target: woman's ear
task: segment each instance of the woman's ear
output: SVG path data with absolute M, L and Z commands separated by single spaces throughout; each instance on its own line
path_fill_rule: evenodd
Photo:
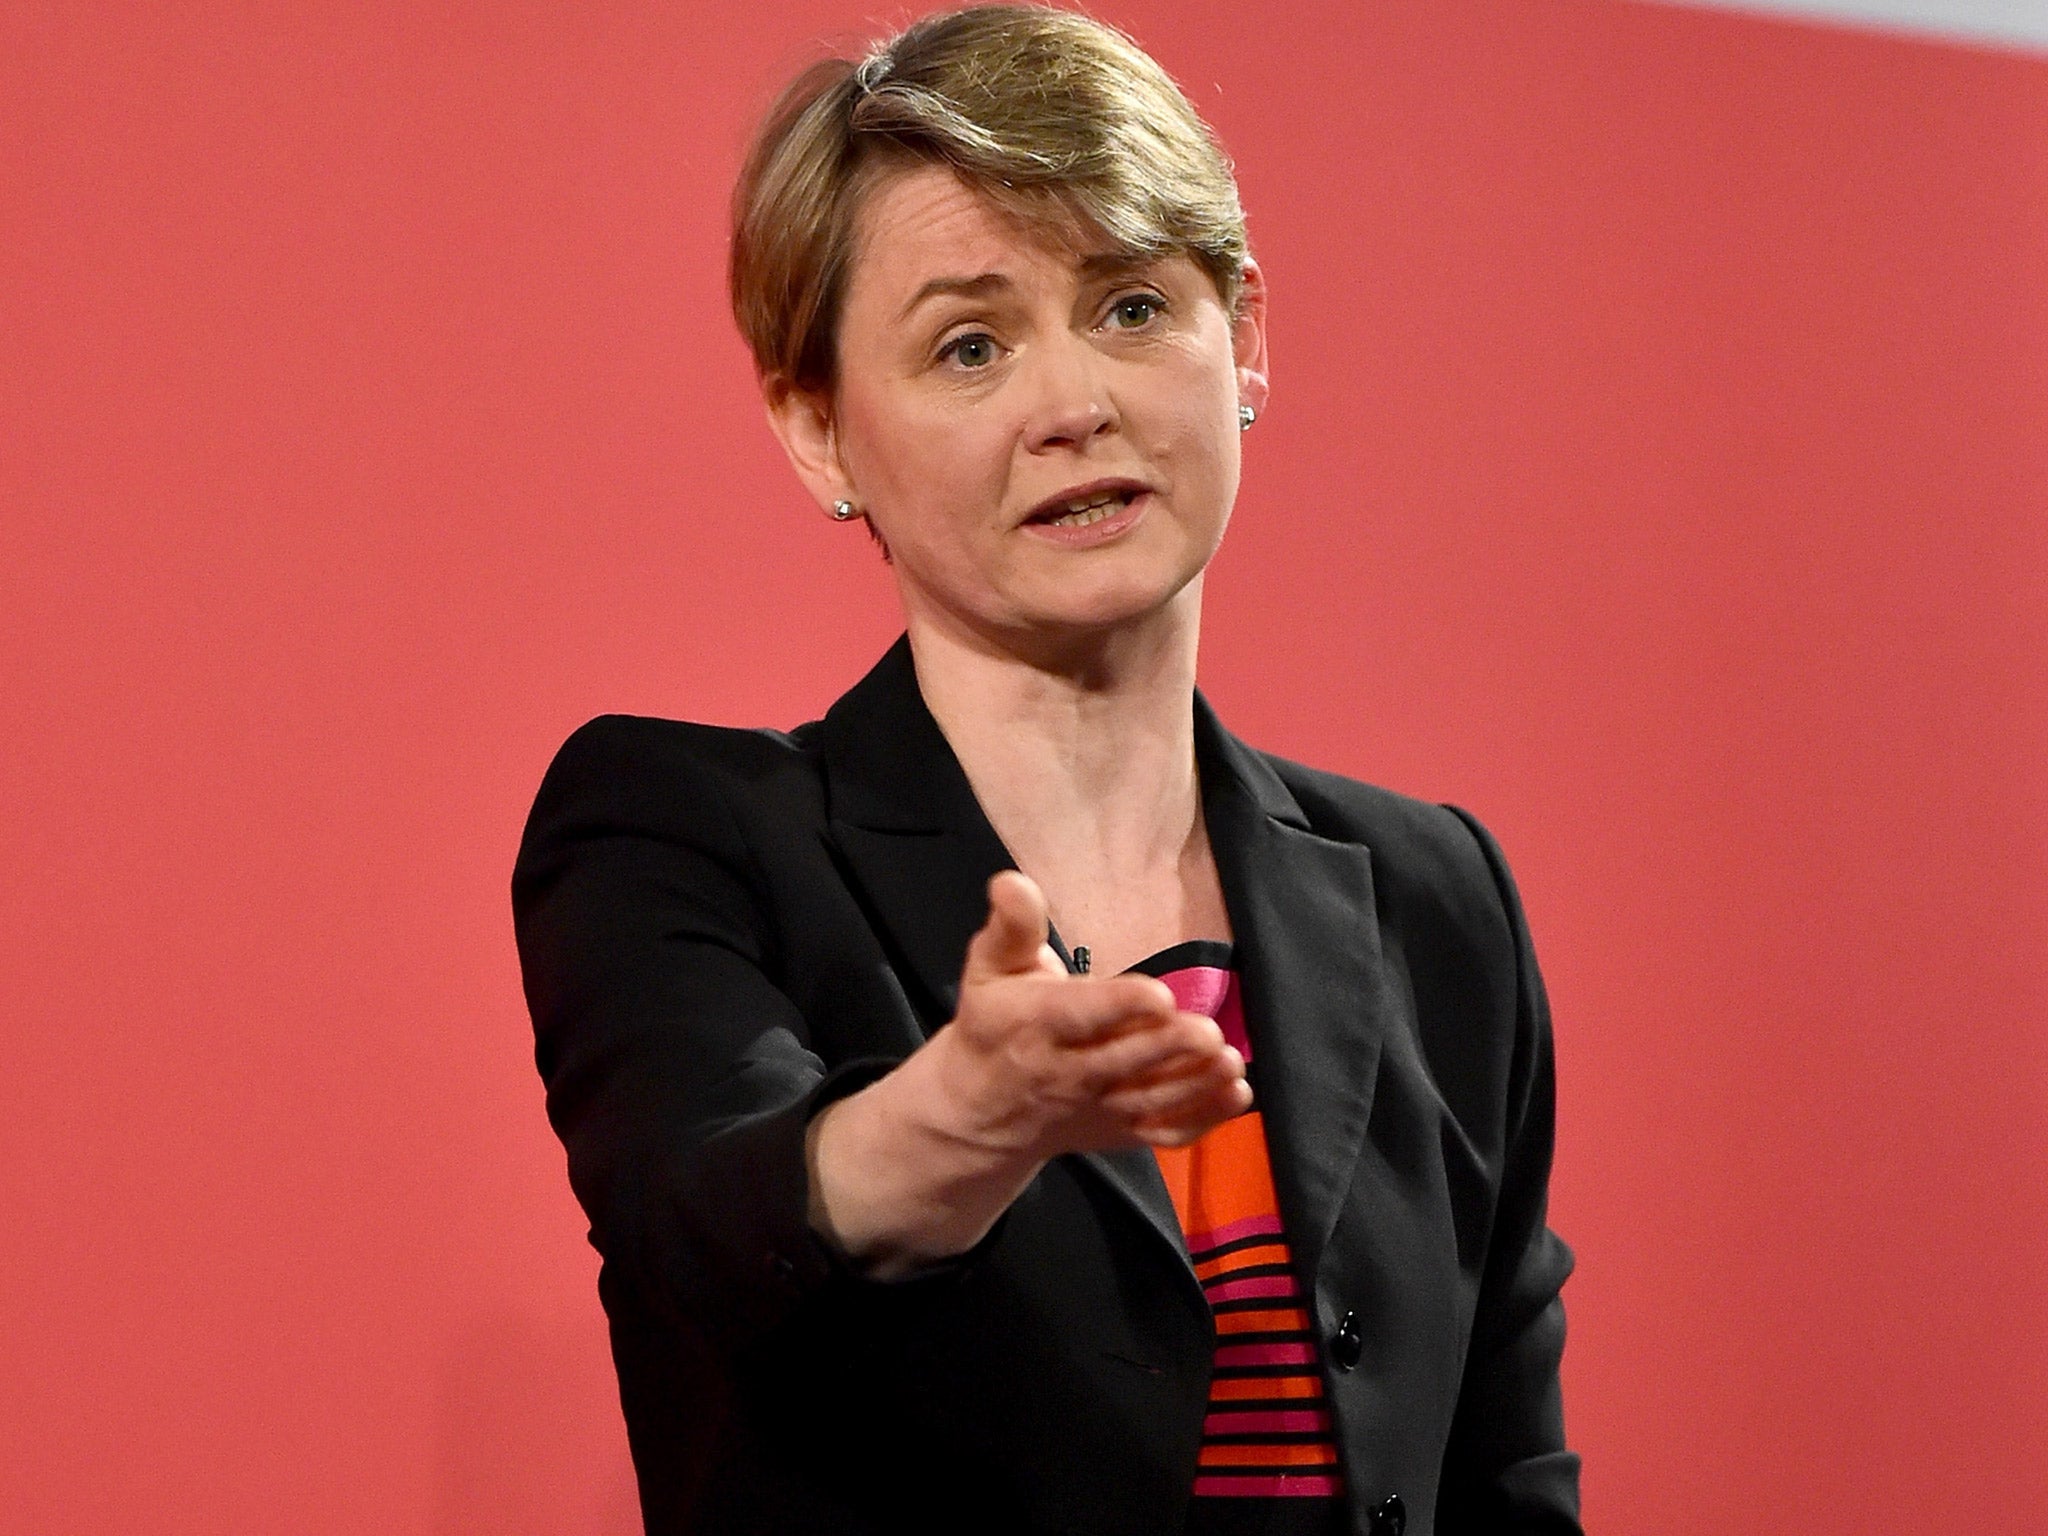
M 1236 307 L 1232 319 L 1232 340 L 1240 404 L 1261 415 L 1265 413 L 1270 392 L 1267 340 L 1267 287 L 1262 270 L 1254 259 L 1247 257 L 1243 267 Z
M 769 423 L 800 481 L 824 510 L 829 512 L 836 501 L 858 502 L 840 459 L 835 415 L 829 395 L 799 388 L 778 374 L 763 380 L 763 396 Z

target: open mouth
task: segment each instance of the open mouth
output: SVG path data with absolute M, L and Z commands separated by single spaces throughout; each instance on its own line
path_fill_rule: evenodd
M 1125 487 L 1097 491 L 1044 508 L 1029 519 L 1031 523 L 1060 528 L 1083 528 L 1112 516 L 1129 505 L 1140 493 L 1137 488 Z

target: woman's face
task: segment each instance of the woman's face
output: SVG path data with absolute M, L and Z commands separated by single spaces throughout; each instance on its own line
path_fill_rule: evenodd
M 1249 265 L 1238 317 L 1227 313 L 1210 278 L 1185 255 L 1133 264 L 1107 248 L 1079 248 L 1027 230 L 947 171 L 929 166 L 887 178 L 869 194 L 840 318 L 837 390 L 830 401 L 787 394 L 773 401 L 775 422 L 797 468 L 819 501 L 852 500 L 886 541 L 910 620 L 1016 643 L 1143 621 L 1198 596 L 1192 584 L 1218 545 L 1239 484 L 1239 405 L 1263 408 L 1266 392 L 1263 277 Z

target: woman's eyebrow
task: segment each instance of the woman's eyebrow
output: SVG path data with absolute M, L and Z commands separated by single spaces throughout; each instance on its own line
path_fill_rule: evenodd
M 973 276 L 942 276 L 931 279 L 920 286 L 899 312 L 899 320 L 906 318 L 929 299 L 946 296 L 985 297 L 1012 289 L 1015 285 L 1007 274 L 992 271 Z M 1088 255 L 1078 261 L 1078 270 L 1085 280 L 1115 279 L 1150 271 L 1158 265 L 1161 258 L 1154 253 L 1113 251 Z
M 984 297 L 1013 287 L 1010 277 L 1000 273 L 989 272 L 972 277 L 937 277 L 923 284 L 899 313 L 899 320 L 907 317 L 930 298 L 943 296 Z
M 1079 264 L 1079 270 L 1084 278 L 1094 279 L 1123 277 L 1149 271 L 1158 265 L 1161 258 L 1152 254 L 1141 252 L 1116 251 L 1095 254 L 1083 258 Z

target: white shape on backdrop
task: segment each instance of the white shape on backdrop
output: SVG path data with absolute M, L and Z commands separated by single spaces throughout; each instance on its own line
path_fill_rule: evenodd
M 1982 45 L 2002 45 L 2031 50 L 2048 50 L 2048 0 L 1664 0 L 1677 3 L 1911 32 L 1939 39 Z

